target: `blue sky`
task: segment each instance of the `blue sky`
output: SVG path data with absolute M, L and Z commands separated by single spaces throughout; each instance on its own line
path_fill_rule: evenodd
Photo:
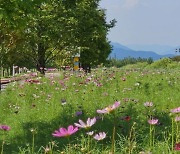
M 110 41 L 117 42 L 125 45 L 132 44 L 139 44 L 144 45 L 144 44 L 148 45 L 153 44 L 165 45 L 176 46 L 180 45 L 180 0 L 102 0 L 99 7 L 106 9 L 107 21 L 113 19 L 114 17 L 117 21 L 116 27 L 111 30 L 108 37 Z

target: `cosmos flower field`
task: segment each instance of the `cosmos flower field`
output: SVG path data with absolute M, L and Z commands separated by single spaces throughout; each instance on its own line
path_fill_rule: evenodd
M 24 154 L 43 153 L 50 154 L 55 153 L 68 154 L 79 154 L 87 153 L 92 154 L 97 153 L 110 154 L 139 154 L 147 154 L 178 153 L 180 149 L 180 70 L 176 69 L 128 69 L 106 68 L 100 68 L 92 70 L 91 74 L 86 74 L 82 71 L 75 73 L 71 71 L 64 71 L 50 74 L 46 77 L 34 77 L 25 81 L 14 83 L 0 94 L 0 146 L 1 154 L 16 153 Z

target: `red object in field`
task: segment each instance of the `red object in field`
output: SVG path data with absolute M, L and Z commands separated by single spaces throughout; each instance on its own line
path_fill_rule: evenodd
M 41 82 L 38 80 L 29 79 L 24 82 L 35 83 L 36 83 L 36 84 Z
M 130 116 L 126 116 L 125 118 L 124 116 L 124 120 L 127 121 L 131 120 L 131 117 Z
M 180 151 L 180 143 L 176 143 L 174 148 L 175 149 L 173 150 Z

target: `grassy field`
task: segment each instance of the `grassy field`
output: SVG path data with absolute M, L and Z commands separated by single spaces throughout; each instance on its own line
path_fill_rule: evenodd
M 6 154 L 15 153 L 25 154 L 34 153 L 61 153 L 68 154 L 92 153 L 107 154 L 111 153 L 124 154 L 130 153 L 134 154 L 139 153 L 148 153 L 163 154 L 178 153 L 180 148 L 180 132 L 179 134 L 180 124 L 179 120 L 180 114 L 180 70 L 176 69 L 134 69 L 100 68 L 92 71 L 92 74 L 85 74 L 82 72 L 75 74 L 67 71 L 54 75 L 49 75 L 49 77 L 38 77 L 35 79 L 16 83 L 10 86 L 0 94 L 0 125 L 6 125 L 10 127 L 10 130 L 3 130 L 0 126 L 0 142 L 2 145 L 0 149 Z M 75 133 L 68 137 L 54 137 L 52 134 L 61 127 L 67 128 L 70 124 L 75 127 L 74 123 L 79 123 L 79 118 L 85 122 L 89 118 L 93 118 L 97 118 L 95 124 L 91 127 L 87 129 L 81 128 Z M 93 137 L 100 132 L 106 132 L 105 138 L 99 141 Z M 105 109 L 109 113 L 99 114 L 97 110 Z M 94 136 L 86 135 L 90 131 L 94 131 Z M 112 106 L 115 102 L 120 102 L 120 105 Z M 147 120 L 157 120 L 153 124 Z

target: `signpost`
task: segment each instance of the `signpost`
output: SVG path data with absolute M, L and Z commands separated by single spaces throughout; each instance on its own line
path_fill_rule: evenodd
M 77 54 L 73 56 L 74 67 L 73 68 L 74 71 L 78 71 L 79 69 L 79 65 L 80 53 L 77 53 Z

